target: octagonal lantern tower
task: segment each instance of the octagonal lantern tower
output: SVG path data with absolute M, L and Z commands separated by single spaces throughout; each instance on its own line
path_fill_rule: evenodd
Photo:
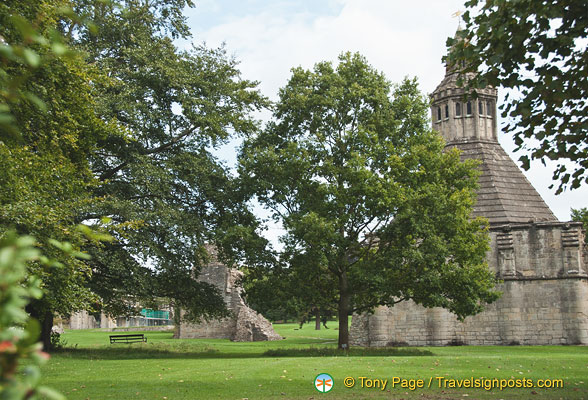
M 473 215 L 487 217 L 491 226 L 510 224 L 549 221 L 557 221 L 557 219 L 541 197 L 498 142 L 497 105 L 497 90 L 490 86 L 476 90 L 476 96 L 466 92 L 464 88 L 458 84 L 459 75 L 455 68 L 446 65 L 445 77 L 431 95 L 432 102 L 431 111 L 433 129 L 439 131 L 447 142 L 447 146 L 457 147 L 462 153 L 462 158 L 472 158 L 481 160 L 481 167 L 482 174 L 479 181 L 478 199 Z M 471 79 L 474 74 L 468 73 L 463 79 Z

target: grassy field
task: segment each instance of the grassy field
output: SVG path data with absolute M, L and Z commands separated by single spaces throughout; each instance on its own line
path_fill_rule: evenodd
M 67 342 L 66 349 L 54 354 L 43 370 L 43 383 L 58 389 L 70 399 L 283 399 L 345 399 L 349 398 L 440 399 L 588 399 L 588 347 L 570 346 L 506 347 L 443 347 L 384 349 L 352 349 L 348 356 L 336 352 L 337 331 L 333 322 L 331 329 L 316 331 L 309 324 L 299 330 L 296 324 L 275 325 L 276 329 L 286 340 L 275 342 L 235 343 L 225 340 L 172 339 L 172 332 L 144 332 L 148 339 L 146 344 L 108 344 L 109 331 L 67 331 L 61 338 Z M 449 380 L 473 378 L 508 379 L 563 379 L 564 389 L 517 388 L 505 389 L 438 388 L 439 382 L 453 383 Z M 319 393 L 312 384 L 319 373 L 329 373 L 334 379 L 334 389 L 328 393 Z M 422 379 L 425 387 L 412 390 L 391 384 L 394 377 L 402 379 Z M 361 378 L 389 380 L 385 389 L 361 387 Z M 355 378 L 355 387 L 347 388 L 343 383 L 345 377 Z

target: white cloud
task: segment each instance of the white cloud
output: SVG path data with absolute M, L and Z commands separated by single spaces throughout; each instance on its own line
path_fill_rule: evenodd
M 289 7 L 268 9 L 255 14 L 230 15 L 209 29 L 196 32 L 195 37 L 214 47 L 226 43 L 229 51 L 241 61 L 241 69 L 245 77 L 260 81 L 262 92 L 275 99 L 278 88 L 286 84 L 291 68 L 300 65 L 309 69 L 317 62 L 325 60 L 335 61 L 340 53 L 346 51 L 359 51 L 378 69 L 384 72 L 391 81 L 398 82 L 406 75 L 418 76 L 425 91 L 431 92 L 442 77 L 444 69 L 441 63 L 446 37 L 455 33 L 457 22 L 450 15 L 461 6 L 461 0 L 435 1 L 413 1 L 408 7 L 405 2 L 385 0 L 349 0 L 338 2 L 342 5 L 337 15 L 315 15 L 305 11 L 292 13 Z
M 197 40 L 206 41 L 209 46 L 215 47 L 225 43 L 229 52 L 241 62 L 240 67 L 244 78 L 260 81 L 260 90 L 275 101 L 278 89 L 286 84 L 292 67 L 301 66 L 309 69 L 317 62 L 326 60 L 335 61 L 342 51 L 360 51 L 376 69 L 384 72 L 390 81 L 399 82 L 406 76 L 417 76 L 424 92 L 431 93 L 443 77 L 445 70 L 440 58 L 445 54 L 445 41 L 448 36 L 452 36 L 457 28 L 457 21 L 451 14 L 463 8 L 463 0 L 414 0 L 409 2 L 394 0 L 333 0 L 317 3 L 293 0 L 286 0 L 278 2 L 250 1 L 245 4 L 234 1 L 211 2 L 207 0 L 201 10 L 200 20 L 204 28 L 196 24 L 192 27 Z M 551 183 L 553 164 L 546 168 L 535 162 L 532 170 L 525 174 L 560 219 L 565 220 L 569 218 L 569 208 L 587 206 L 588 187 L 556 196 L 547 188 Z M 513 147 L 512 140 L 505 135 L 500 135 L 500 141 L 510 154 Z M 212 20 L 206 20 L 207 11 L 215 15 Z M 518 154 L 512 157 L 518 159 Z

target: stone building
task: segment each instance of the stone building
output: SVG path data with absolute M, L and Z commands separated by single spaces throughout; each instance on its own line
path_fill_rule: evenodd
M 154 327 L 169 328 L 171 320 L 160 318 L 149 318 L 144 315 L 145 308 L 141 313 L 137 315 L 113 317 L 108 315 L 103 312 L 99 314 L 89 312 L 85 310 L 78 311 L 65 318 L 58 318 L 59 323 L 55 330 L 62 331 L 65 329 L 77 330 L 82 329 L 106 329 L 113 330 L 117 328 L 133 328 L 150 329 Z
M 72 314 L 69 318 L 65 320 L 64 328 L 67 329 L 77 330 L 80 329 L 92 329 L 101 328 L 102 323 L 107 327 L 111 327 L 111 325 L 116 325 L 113 320 L 109 318 L 105 314 L 101 313 L 100 315 L 91 314 L 87 311 L 83 310 Z
M 452 313 L 440 308 L 425 308 L 410 301 L 400 303 L 391 308 L 379 307 L 373 315 L 353 315 L 350 335 L 352 344 L 361 346 L 430 345 L 466 344 L 473 345 L 505 345 L 588 344 L 588 250 L 584 243 L 584 232 L 580 222 L 559 222 L 537 192 L 506 153 L 497 140 L 497 90 L 490 87 L 479 90 L 477 98 L 465 96 L 465 91 L 457 85 L 457 72 L 447 67 L 445 77 L 432 94 L 432 114 L 433 128 L 441 133 L 450 147 L 457 147 L 462 153 L 462 159 L 481 159 L 478 197 L 473 214 L 488 218 L 491 249 L 487 255 L 489 267 L 503 281 L 498 289 L 502 291 L 502 298 L 487 307 L 485 311 L 460 323 Z
M 220 290 L 228 309 L 232 313 L 231 317 L 218 320 L 206 321 L 196 324 L 181 322 L 176 328 L 174 338 L 208 338 L 229 339 L 235 341 L 257 341 L 282 340 L 281 336 L 274 331 L 271 323 L 261 315 L 246 305 L 241 295 L 242 289 L 238 284 L 242 274 L 239 270 L 228 268 L 217 260 L 215 249 L 209 246 L 208 250 L 211 256 L 211 262 L 202 269 L 197 279 L 216 286 Z

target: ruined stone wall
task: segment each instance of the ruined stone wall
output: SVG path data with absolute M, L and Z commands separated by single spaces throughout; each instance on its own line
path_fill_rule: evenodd
M 459 322 L 454 315 L 441 308 L 427 309 L 410 301 L 397 304 L 394 308 L 381 307 L 372 315 L 353 315 L 351 333 L 351 344 L 366 346 L 410 345 L 414 346 L 463 344 L 478 345 L 498 345 L 521 344 L 533 345 L 556 344 L 588 344 L 588 277 L 587 250 L 583 244 L 584 236 L 580 223 L 568 223 L 552 222 L 499 227 L 491 229 L 491 249 L 488 255 L 489 268 L 505 281 L 498 287 L 503 293 L 500 299 L 478 315 L 466 318 L 465 322 Z
M 69 322 L 65 324 L 66 329 L 71 329 L 75 330 L 82 329 L 94 329 L 100 327 L 94 316 L 89 314 L 87 311 L 83 310 L 72 314 L 69 318 Z
M 235 285 L 239 275 L 235 273 L 230 273 L 229 269 L 223 265 L 218 263 L 212 263 L 202 268 L 198 279 L 202 281 L 216 286 L 220 291 L 228 310 L 234 313 L 238 311 L 238 307 L 240 302 L 240 297 Z M 197 324 L 182 323 L 177 327 L 176 336 L 180 338 L 210 338 L 231 339 L 236 328 L 236 319 L 231 317 L 218 320 L 213 320 Z
M 283 339 L 273 329 L 271 323 L 260 314 L 248 307 L 241 297 L 241 289 L 237 284 L 243 273 L 235 269 L 230 269 L 217 261 L 213 260 L 210 264 L 202 268 L 198 280 L 214 285 L 220 290 L 228 309 L 232 313 L 231 317 L 218 320 L 207 321 L 197 324 L 182 322 L 176 326 L 175 338 L 209 338 L 230 339 L 234 341 L 253 341 L 276 340 Z
M 80 329 L 112 328 L 117 326 L 115 320 L 109 317 L 103 313 L 100 314 L 100 322 L 95 317 L 84 310 L 82 310 L 72 314 L 62 325 L 62 328 L 75 330 Z

